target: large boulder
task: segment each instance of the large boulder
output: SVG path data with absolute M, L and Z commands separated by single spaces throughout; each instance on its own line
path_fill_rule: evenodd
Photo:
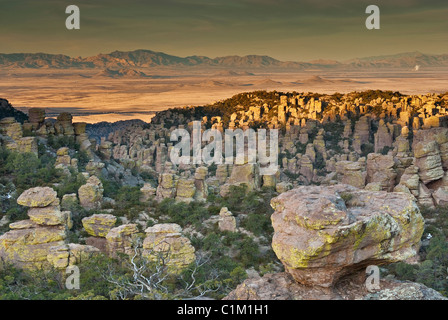
M 56 191 L 51 188 L 47 187 L 35 187 L 37 188 L 32 188 L 25 191 L 21 194 L 17 200 L 17 203 L 20 205 L 33 208 L 41 208 L 46 207 L 53 203 L 57 200 L 57 195 Z
M 190 240 L 181 234 L 182 228 L 176 224 L 157 224 L 146 229 L 146 237 L 143 244 L 143 255 L 153 262 L 163 258 L 169 272 L 174 273 L 179 273 L 196 259 L 195 254 L 195 249 L 191 244 Z
M 34 188 L 24 191 L 17 200 L 18 204 L 30 207 L 28 211 L 28 215 L 30 219 L 12 223 L 9 225 L 11 230 L 3 234 L 0 238 L 0 260 L 6 261 L 23 268 L 41 268 L 48 265 L 47 256 L 52 247 L 63 245 L 67 234 L 67 230 L 72 227 L 71 215 L 71 211 L 61 211 L 58 199 L 54 190 L 50 188 Z
M 14 229 L 0 236 L 0 258 L 22 268 L 39 268 L 47 264 L 47 255 L 51 247 L 64 244 L 64 241 L 66 237 L 66 230 L 64 226 L 48 226 L 44 227 L 33 224 L 29 224 L 26 226 L 22 222 L 22 226 L 15 226 L 21 229 Z
M 437 143 L 438 148 L 443 169 L 448 169 L 448 128 L 444 127 L 439 127 L 437 128 L 433 128 L 425 130 L 418 130 L 414 132 L 413 147 L 415 153 L 415 149 L 421 148 L 425 146 L 425 145 L 429 143 L 428 148 L 434 148 L 434 142 Z M 417 147 L 420 142 L 422 144 Z
M 32 221 L 40 225 L 61 225 L 67 222 L 67 220 L 71 218 L 67 215 L 67 211 L 61 211 L 59 206 L 50 206 L 43 208 L 30 208 L 27 214 Z
M 108 253 L 112 256 L 116 256 L 118 252 L 124 253 L 130 256 L 133 252 L 133 245 L 138 232 L 137 224 L 126 224 L 111 229 L 106 236 L 107 244 L 107 249 Z
M 249 163 L 242 165 L 234 165 L 230 176 L 228 182 L 231 185 L 247 184 L 249 190 L 253 190 L 259 188 L 261 184 L 261 178 L 260 178 L 258 165 Z
M 84 228 L 89 235 L 96 237 L 105 237 L 109 232 L 115 225 L 117 218 L 110 214 L 95 214 L 91 216 L 82 219 L 82 223 Z
M 346 185 L 337 185 L 327 187 L 313 186 L 299 187 L 272 199 L 271 204 L 275 211 L 271 218 L 275 232 L 272 243 L 273 250 L 284 265 L 286 270 L 301 284 L 330 287 L 343 277 L 363 269 L 369 265 L 378 265 L 401 261 L 414 256 L 418 251 L 423 230 L 424 222 L 413 196 L 409 194 L 365 191 Z
M 432 195 L 435 201 L 436 205 L 440 206 L 444 206 L 448 205 L 448 187 L 446 186 L 441 186 L 443 187 L 439 187 Z

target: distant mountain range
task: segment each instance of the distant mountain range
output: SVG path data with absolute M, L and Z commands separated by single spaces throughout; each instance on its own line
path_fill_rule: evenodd
M 66 55 L 41 53 L 26 53 L 0 54 L 0 67 L 7 68 L 52 68 L 61 69 L 74 68 L 91 69 L 114 70 L 134 68 L 173 67 L 214 67 L 248 69 L 258 69 L 263 68 L 293 70 L 301 70 L 317 68 L 324 69 L 347 68 L 351 69 L 376 68 L 415 68 L 416 64 L 422 67 L 448 67 L 448 54 L 435 55 L 425 54 L 418 52 L 405 53 L 394 55 L 359 58 L 341 62 L 333 60 L 316 60 L 308 62 L 281 61 L 268 56 L 257 55 L 237 56 L 228 56 L 213 58 L 202 56 L 179 57 L 160 52 L 148 50 L 137 50 L 126 52 L 120 51 L 83 58 L 79 57 L 74 58 Z
M 124 68 L 116 70 L 112 70 L 108 68 L 99 72 L 96 76 L 112 78 L 145 78 L 149 76 L 140 71 L 130 68 Z

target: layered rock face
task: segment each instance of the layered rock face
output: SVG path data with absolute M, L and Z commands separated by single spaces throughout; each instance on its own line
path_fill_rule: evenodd
M 106 236 L 107 244 L 107 251 L 109 255 L 115 257 L 118 252 L 124 253 L 130 256 L 133 252 L 133 246 L 135 238 L 138 232 L 137 224 L 126 224 L 115 228 L 113 228 L 108 232 Z
M 331 287 L 344 276 L 355 273 L 369 265 L 380 265 L 404 260 L 413 256 L 417 253 L 423 231 L 424 221 L 412 196 L 404 193 L 373 192 L 361 190 L 345 185 L 337 185 L 328 187 L 318 187 L 314 186 L 300 187 L 282 194 L 272 200 L 271 204 L 275 211 L 271 218 L 275 232 L 273 237 L 272 246 L 278 257 L 296 281 L 306 285 L 326 287 Z
M 21 124 L 15 121 L 15 119 L 11 117 L 7 117 L 0 120 L 0 135 L 5 135 L 4 144 L 6 148 L 12 151 L 20 152 L 24 152 L 38 154 L 38 148 L 37 141 L 36 137 L 23 137 L 23 128 Z
M 87 245 L 75 244 L 71 243 L 69 244 L 65 244 L 58 246 L 54 246 L 50 248 L 47 257 L 47 261 L 53 266 L 58 269 L 64 269 L 70 266 L 78 264 L 92 257 L 92 256 L 100 253 L 100 250 L 92 246 Z
M 442 178 L 444 173 L 442 166 L 442 162 L 438 145 L 435 141 L 430 141 L 426 142 L 418 142 L 414 147 L 414 155 L 416 159 L 416 166 L 420 169 L 419 174 L 421 181 L 425 184 Z
M 106 237 L 110 230 L 115 226 L 117 219 L 116 217 L 110 214 L 96 214 L 91 216 L 83 218 L 82 223 L 84 228 L 88 234 L 94 237 Z
M 45 121 L 45 110 L 40 108 L 31 108 L 28 112 L 29 114 L 28 121 L 24 121 L 23 125 L 16 121 L 14 117 L 4 118 L 0 120 L 0 135 L 5 135 L 0 140 L 4 140 L 4 145 L 10 150 L 22 153 L 26 152 L 38 155 L 38 139 L 58 136 L 61 137 L 63 136 L 74 137 L 79 144 L 81 150 L 86 151 L 92 158 L 94 146 L 85 131 L 86 123 L 72 123 L 72 115 L 68 113 L 61 113 L 57 118 L 57 122 Z

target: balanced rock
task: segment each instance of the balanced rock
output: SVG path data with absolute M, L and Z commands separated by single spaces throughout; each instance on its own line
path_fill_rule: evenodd
M 40 268 L 48 265 L 47 256 L 51 247 L 62 245 L 66 237 L 66 231 L 72 227 L 71 211 L 60 211 L 59 199 L 56 196 L 56 192 L 50 188 L 41 188 L 39 187 L 26 190 L 18 197 L 17 203 L 31 208 L 27 211 L 30 219 L 16 222 L 10 224 L 11 230 L 3 234 L 0 238 L 0 259 L 11 263 L 17 266 L 25 268 Z
M 66 237 L 66 231 L 65 226 L 38 226 L 34 225 L 27 228 L 14 229 L 0 236 L 0 257 L 2 260 L 10 262 L 19 267 L 28 268 L 39 268 L 47 264 L 47 255 L 51 247 L 63 244 Z
M 57 200 L 57 195 L 56 191 L 51 188 L 47 187 L 35 187 L 37 188 L 32 188 L 25 191 L 21 194 L 17 200 L 18 204 L 23 206 L 35 208 L 41 208 L 46 207 L 53 203 Z
M 419 248 L 424 222 L 413 196 L 403 193 L 371 192 L 344 185 L 336 185 L 327 187 L 313 186 L 299 187 L 272 199 L 271 204 L 275 211 L 271 218 L 275 232 L 273 238 L 272 247 L 287 271 L 299 282 L 306 285 L 315 285 L 325 287 L 331 287 L 340 279 L 346 275 L 352 274 L 372 264 L 377 265 L 401 261 L 414 256 Z

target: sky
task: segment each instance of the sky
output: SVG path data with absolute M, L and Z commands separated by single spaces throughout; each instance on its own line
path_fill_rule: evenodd
M 57 53 L 85 57 L 117 50 L 124 51 L 147 49 L 183 57 L 193 55 L 216 57 L 230 55 L 268 55 L 280 60 L 299 61 L 309 61 L 319 59 L 332 59 L 342 61 L 347 59 L 418 51 L 430 54 L 448 54 L 448 0 L 442 0 L 262 0 L 168 0 L 152 1 L 144 0 L 0 0 L 1 21 L 0 26 L 0 53 L 35 52 Z M 68 5 L 77 5 L 80 9 L 80 30 L 68 30 L 65 26 L 66 15 L 65 10 Z M 368 30 L 365 25 L 367 5 L 378 5 L 380 12 L 380 30 Z

